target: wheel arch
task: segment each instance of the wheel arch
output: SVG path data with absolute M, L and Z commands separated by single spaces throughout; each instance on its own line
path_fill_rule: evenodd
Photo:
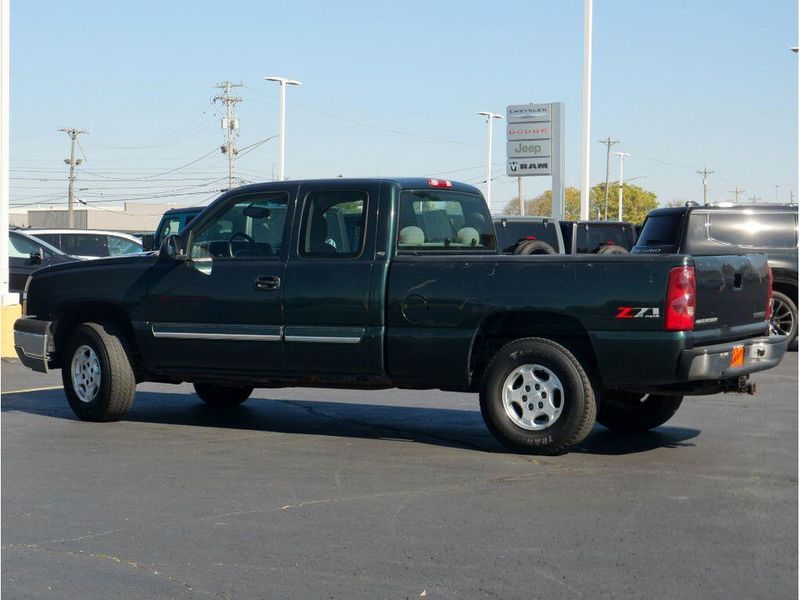
M 125 310 L 117 304 L 106 301 L 94 301 L 90 302 L 73 302 L 60 305 L 53 310 L 52 317 L 56 325 L 54 333 L 54 343 L 56 355 L 56 362 L 60 362 L 61 358 L 60 354 L 63 350 L 76 327 L 83 323 L 90 322 L 106 325 L 112 325 L 118 328 L 123 337 L 124 344 L 136 368 L 141 367 L 141 357 L 137 349 L 132 323 Z
M 548 311 L 510 311 L 495 313 L 483 319 L 473 339 L 469 360 L 469 374 L 470 388 L 477 389 L 483 377 L 486 367 L 496 352 L 508 343 L 518 339 L 530 337 L 540 337 L 552 340 L 562 345 L 574 354 L 588 372 L 595 376 L 598 374 L 597 363 L 593 345 L 586 329 L 577 318 L 559 313 Z

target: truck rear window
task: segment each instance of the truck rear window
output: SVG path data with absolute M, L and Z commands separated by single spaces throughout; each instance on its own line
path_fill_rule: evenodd
M 398 251 L 410 253 L 449 251 L 460 252 L 495 251 L 496 245 L 491 218 L 482 197 L 478 195 L 442 190 L 406 190 L 401 193 L 399 210 Z
M 496 223 L 495 227 L 498 239 L 498 244 L 502 252 L 512 252 L 520 241 L 528 239 L 533 239 L 545 242 L 551 246 L 557 251 L 559 251 L 558 237 L 556 229 L 557 225 L 556 221 L 520 221 L 503 219 Z
M 679 238 L 683 213 L 650 216 L 646 219 L 636 244 L 637 251 L 646 252 L 656 249 L 660 252 L 668 253 L 672 253 L 676 251 L 679 243 Z
M 603 246 L 611 244 L 623 247 L 627 250 L 630 250 L 632 246 L 632 236 L 629 226 L 620 224 L 618 225 L 599 225 L 595 223 L 589 224 L 582 223 L 577 225 L 576 240 L 576 252 L 581 254 L 586 253 L 595 253 Z

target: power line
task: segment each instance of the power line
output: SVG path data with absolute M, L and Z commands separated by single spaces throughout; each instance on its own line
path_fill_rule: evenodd
M 729 190 L 729 192 L 734 194 L 735 202 L 738 203 L 740 194 L 745 191 L 745 190 L 736 186 L 733 190 Z
M 196 159 L 183 165 L 167 171 L 150 175 L 129 179 L 130 181 L 147 180 L 173 173 L 186 168 L 197 163 L 213 154 L 217 151 L 216 146 L 215 148 Z M 93 172 L 91 172 L 81 169 L 81 172 L 97 177 L 110 180 L 120 180 L 117 178 L 108 176 Z

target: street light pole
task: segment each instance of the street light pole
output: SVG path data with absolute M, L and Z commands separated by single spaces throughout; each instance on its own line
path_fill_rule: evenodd
M 582 127 L 581 150 L 582 167 L 581 180 L 580 220 L 589 220 L 589 192 L 590 144 L 589 140 L 591 116 L 591 82 L 592 60 L 592 0 L 584 0 L 584 48 L 582 104 Z
M 624 160 L 625 156 L 630 156 L 630 154 L 622 152 L 615 152 L 613 153 L 619 157 L 620 165 L 619 179 L 618 194 L 618 221 L 622 222 L 623 218 L 623 193 L 624 181 L 623 176 Z
M 287 85 L 301 85 L 301 82 L 282 77 L 272 76 L 266 76 L 265 80 L 278 82 L 279 86 L 279 167 L 278 180 L 282 182 L 285 178 L 285 93 Z
M 502 119 L 503 117 L 498 114 L 486 111 L 476 113 L 486 117 L 487 121 L 487 161 L 486 196 L 487 204 L 491 214 L 491 191 L 492 169 L 492 159 L 493 119 Z

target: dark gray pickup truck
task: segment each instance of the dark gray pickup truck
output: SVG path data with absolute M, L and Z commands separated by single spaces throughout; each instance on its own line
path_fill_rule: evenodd
M 485 200 L 475 187 L 443 180 L 411 178 L 405 179 L 346 179 L 274 182 L 243 187 L 221 195 L 178 236 L 166 237 L 158 254 L 105 259 L 46 268 L 32 275 L 25 290 L 25 317 L 15 323 L 15 343 L 21 360 L 35 370 L 61 369 L 68 402 L 78 417 L 99 422 L 122 418 L 133 402 L 137 382 L 192 382 L 199 397 L 213 406 L 230 407 L 245 401 L 255 387 L 310 386 L 381 389 L 392 387 L 480 392 L 480 408 L 490 430 L 511 449 L 554 454 L 566 451 L 587 436 L 596 420 L 616 431 L 640 431 L 661 425 L 676 412 L 684 394 L 753 391 L 747 375 L 777 365 L 786 350 L 786 339 L 767 336 L 771 272 L 764 256 L 659 256 L 599 255 L 501 255 Z

